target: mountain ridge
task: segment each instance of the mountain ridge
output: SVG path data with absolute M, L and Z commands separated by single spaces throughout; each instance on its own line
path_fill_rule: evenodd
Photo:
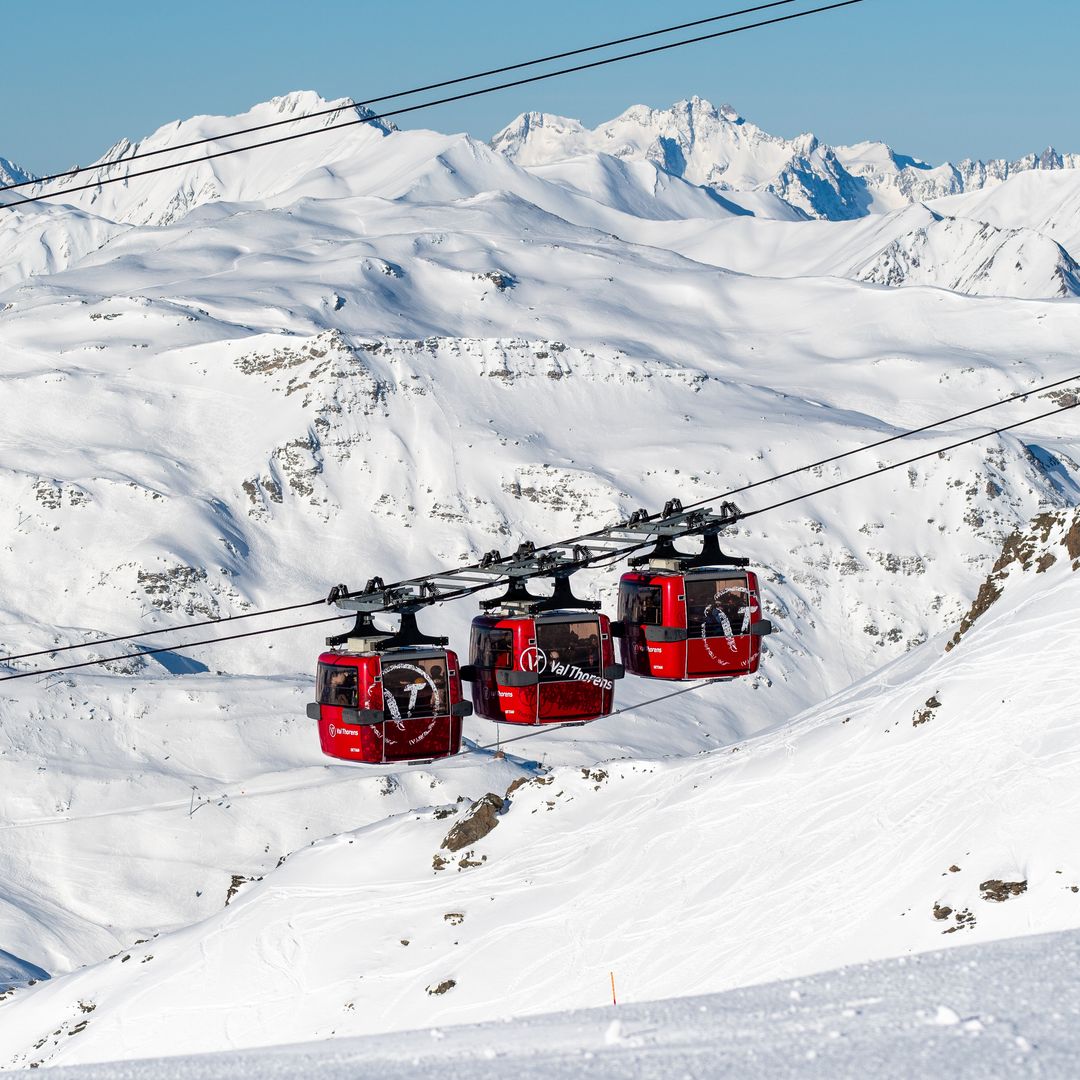
M 530 166 L 550 163 L 588 151 L 608 152 L 617 157 L 650 159 L 671 173 L 717 190 L 758 190 L 772 192 L 813 217 L 839 221 L 896 208 L 913 202 L 978 190 L 1025 171 L 1074 169 L 1080 166 L 1080 154 L 1061 154 L 1052 148 L 1011 161 L 1004 159 L 970 160 L 933 166 L 912 157 L 898 154 L 883 141 L 831 147 L 809 132 L 787 139 L 766 133 L 728 105 L 717 107 L 697 95 L 662 110 L 638 104 L 592 129 L 570 118 L 534 112 L 521 114 L 492 137 L 492 145 L 520 164 Z

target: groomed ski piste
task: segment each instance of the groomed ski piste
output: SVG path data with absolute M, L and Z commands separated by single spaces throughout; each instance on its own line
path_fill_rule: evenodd
M 469 718 L 466 755 L 425 767 L 352 769 L 325 762 L 304 710 L 323 627 L 0 685 L 0 1064 L 57 1066 L 309 1044 L 258 1056 L 174 1061 L 193 1076 L 295 1069 L 345 1070 L 358 1060 L 391 1075 L 430 1076 L 458 1052 L 470 1071 L 703 1075 L 720 1063 L 748 1076 L 853 1069 L 900 1076 L 933 1059 L 939 1072 L 1056 1069 L 1076 1048 L 1077 1004 L 1065 981 L 1080 924 L 1076 691 L 1079 666 L 1076 412 L 1067 413 L 740 524 L 723 543 L 761 568 L 770 636 L 759 675 L 634 710 L 664 688 L 624 679 L 616 717 L 493 750 L 496 726 Z M 335 582 L 398 578 L 594 528 L 676 496 L 690 502 L 1078 372 L 1078 308 L 1068 292 L 1071 170 L 1036 171 L 934 202 L 929 226 L 997 206 L 994 229 L 1034 229 L 1055 245 L 1026 244 L 964 279 L 978 227 L 930 231 L 934 250 L 960 236 L 948 279 L 873 283 L 857 267 L 898 264 L 894 218 L 925 213 L 913 205 L 832 221 L 771 190 L 714 192 L 631 154 L 521 163 L 465 136 L 359 128 L 346 138 L 111 188 L 67 206 L 35 203 L 0 220 L 0 345 L 4 358 L 2 622 L 10 653 L 311 599 Z M 746 495 L 746 510 L 1070 401 L 1068 387 Z M 428 616 L 463 649 L 473 605 L 459 601 Z M 777 247 L 776 268 L 734 266 L 756 230 Z M 200 118 L 154 135 L 179 141 L 243 118 Z M 581 588 L 613 610 L 616 574 L 595 572 Z M 310 94 L 256 108 L 257 117 L 313 108 Z

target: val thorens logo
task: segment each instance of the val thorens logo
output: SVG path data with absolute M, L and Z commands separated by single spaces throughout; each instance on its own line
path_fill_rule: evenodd
M 588 683 L 604 690 L 614 690 L 614 682 L 596 674 L 588 672 L 577 665 L 558 661 L 551 661 L 545 651 L 541 647 L 531 646 L 521 652 L 519 660 L 520 666 L 523 671 L 536 673 L 542 675 L 549 670 L 551 677 Z
M 337 734 L 337 730 L 334 724 L 332 722 L 328 728 L 330 738 L 334 738 Z
M 545 651 L 535 646 L 531 646 L 522 651 L 520 658 L 520 664 L 523 671 L 541 674 L 546 670 L 548 659 Z

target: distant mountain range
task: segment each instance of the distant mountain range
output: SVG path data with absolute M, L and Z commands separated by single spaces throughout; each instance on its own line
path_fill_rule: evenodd
M 641 159 L 654 162 L 669 173 L 720 192 L 755 191 L 778 196 L 810 217 L 838 221 L 895 209 L 909 203 L 972 191 L 1004 181 L 1018 172 L 1078 167 L 1080 154 L 1060 154 L 1052 148 L 1011 162 L 1001 159 L 932 165 L 897 152 L 881 141 L 832 148 L 809 133 L 786 139 L 767 133 L 726 104 L 718 108 L 697 96 L 663 110 L 636 104 L 616 118 L 589 130 L 576 120 L 537 112 L 523 113 L 493 137 L 492 145 L 520 165 L 535 166 L 591 153 L 605 153 L 621 159 Z
M 1073 253 L 1080 243 L 1080 156 L 1050 150 L 1011 162 L 1000 160 L 931 166 L 874 141 L 834 149 L 808 133 L 789 140 L 765 132 L 729 106 L 716 107 L 697 96 L 659 111 L 639 104 L 592 130 L 573 119 L 532 112 L 521 115 L 486 144 L 469 136 L 402 130 L 384 122 L 341 127 L 341 121 L 372 115 L 345 99 L 329 102 L 308 90 L 262 102 L 238 117 L 200 116 L 168 124 L 139 141 L 120 140 L 100 160 L 106 170 L 58 185 L 75 187 L 94 175 L 130 178 L 8 212 L 0 220 L 0 286 L 33 275 L 61 271 L 131 227 L 174 225 L 202 206 L 221 203 L 284 207 L 299 200 L 365 196 L 439 206 L 497 191 L 574 225 L 591 228 L 727 269 L 779 277 L 840 276 L 889 286 L 930 285 L 970 294 L 1051 297 L 1080 295 L 1080 276 Z M 249 144 L 256 136 L 229 137 L 229 132 L 277 122 L 273 136 L 315 130 L 313 137 L 206 161 L 197 140 L 214 139 L 214 150 Z M 32 174 L 0 157 L 0 171 L 10 184 L 29 180 Z M 169 171 L 137 175 L 167 162 L 187 163 Z M 19 194 L 57 189 L 26 187 Z

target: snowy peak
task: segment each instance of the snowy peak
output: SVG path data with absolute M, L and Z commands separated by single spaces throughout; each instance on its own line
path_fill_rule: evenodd
M 313 91 L 297 91 L 257 105 L 244 113 L 232 116 L 199 116 L 169 123 L 136 143 L 124 138 L 112 146 L 95 164 L 110 166 L 98 176 L 133 176 L 164 164 L 186 163 L 183 167 L 140 178 L 138 184 L 109 184 L 73 194 L 67 201 L 111 220 L 136 225 L 167 225 L 180 219 L 197 206 L 216 200 L 251 200 L 272 197 L 291 186 L 314 169 L 326 169 L 396 129 L 393 125 L 377 119 L 368 124 L 354 123 L 376 114 L 343 98 L 329 102 Z M 332 139 L 304 139 L 239 155 L 208 156 L 272 137 L 337 128 Z M 235 133 L 266 124 L 283 124 L 268 131 L 241 135 Z M 209 139 L 217 140 L 206 147 L 186 145 Z M 136 158 L 151 153 L 156 156 L 149 160 Z
M 538 112 L 527 112 L 522 114 L 495 135 L 491 142 L 492 147 L 519 164 L 527 163 L 524 159 L 531 155 L 537 157 L 541 163 L 557 159 L 558 148 L 562 140 L 569 140 L 584 135 L 587 131 L 579 121 L 551 114 Z M 551 153 L 545 153 L 540 147 L 545 141 L 552 144 Z
M 538 113 L 523 114 L 492 138 L 492 146 L 526 168 L 601 151 L 622 158 L 645 159 L 690 182 L 722 191 L 754 191 L 775 194 L 811 217 L 841 220 L 898 209 L 913 202 L 959 194 L 1002 183 L 1016 173 L 1037 170 L 1050 171 L 1080 167 L 1080 154 L 1062 154 L 1051 147 L 1010 162 L 1004 159 L 931 165 L 915 157 L 898 153 L 885 143 L 869 141 L 833 148 L 807 132 L 788 140 L 770 134 L 748 121 L 731 105 L 716 106 L 696 96 L 660 110 L 637 104 L 612 120 L 588 130 L 577 120 Z
M 646 159 L 680 178 L 718 191 L 747 190 L 777 195 L 811 217 L 845 219 L 863 214 L 866 202 L 861 189 L 844 170 L 832 151 L 809 132 L 789 141 L 767 134 L 726 103 L 718 108 L 697 95 L 662 110 L 636 104 L 611 121 L 589 130 L 575 120 L 524 114 L 493 138 L 492 145 L 522 166 L 535 166 L 583 154 L 602 152 L 616 157 Z
M 27 170 L 5 158 L 0 156 L 0 187 L 23 183 L 37 179 L 35 175 Z
M 957 164 L 947 163 L 935 167 L 918 159 L 895 153 L 886 143 L 865 142 L 836 148 L 836 154 L 848 171 L 868 186 L 874 211 L 887 211 L 908 203 L 961 194 L 999 185 L 1016 174 L 1033 171 L 1051 171 L 1080 168 L 1080 155 L 1059 153 L 1051 147 L 1039 154 L 1030 154 L 1011 162 L 1005 159 L 976 160 L 966 159 Z
M 895 239 L 854 274 L 856 279 L 890 286 L 929 285 L 977 296 L 1010 296 L 1028 298 L 1080 296 L 1080 266 L 1061 245 L 1033 230 L 1000 228 L 984 222 L 960 218 L 944 218 L 935 214 L 931 222 Z

